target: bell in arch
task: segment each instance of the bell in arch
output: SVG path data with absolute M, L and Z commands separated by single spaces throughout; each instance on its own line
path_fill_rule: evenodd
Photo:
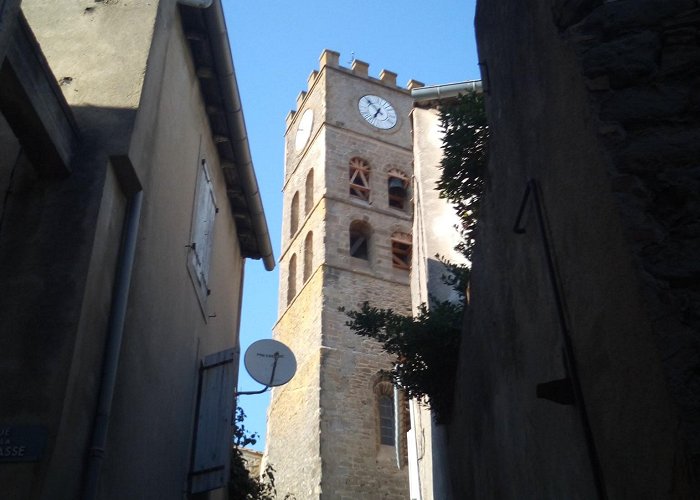
M 388 186 L 390 195 L 405 197 L 406 195 L 405 180 L 395 177 L 389 178 L 389 184 Z
M 403 209 L 404 202 L 407 196 L 405 180 L 397 177 L 390 177 L 388 181 L 388 188 L 389 200 L 390 206 L 392 206 Z

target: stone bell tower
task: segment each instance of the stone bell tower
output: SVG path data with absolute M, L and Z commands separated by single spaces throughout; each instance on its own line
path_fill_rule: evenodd
M 413 105 L 409 89 L 419 84 L 411 81 L 407 90 L 396 85 L 396 74 L 383 69 L 378 78 L 368 76 L 368 64 L 355 59 L 350 69 L 339 66 L 339 54 L 325 49 L 320 58 L 320 69 L 309 76 L 307 90 L 298 94 L 297 109 L 287 116 L 283 224 L 278 317 L 273 336 L 291 347 L 297 357 L 298 371 L 291 383 L 273 390 L 268 417 L 266 460 L 275 467 L 278 492 L 295 494 L 299 499 L 407 499 L 409 487 L 405 459 L 405 434 L 409 426 L 404 399 L 382 374 L 392 363 L 375 342 L 353 334 L 345 324 L 347 318 L 338 308 L 356 309 L 365 301 L 409 315 L 411 311 L 409 285 L 412 217 L 411 194 L 412 145 L 409 117 Z

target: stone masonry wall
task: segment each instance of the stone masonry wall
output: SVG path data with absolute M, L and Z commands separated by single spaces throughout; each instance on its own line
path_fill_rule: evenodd
M 323 51 L 320 70 L 310 73 L 307 92 L 299 93 L 296 110 L 287 116 L 283 230 L 280 269 L 279 320 L 274 329 L 276 338 L 288 344 L 296 354 L 299 367 L 296 375 L 288 385 L 274 390 L 268 417 L 266 460 L 275 467 L 278 491 L 306 499 L 353 500 L 360 498 L 405 499 L 408 495 L 407 469 L 397 469 L 394 447 L 378 444 L 378 411 L 374 386 L 381 370 L 391 368 L 391 362 L 376 343 L 356 336 L 345 326 L 346 316 L 337 309 L 342 306 L 353 309 L 366 300 L 410 314 L 409 272 L 392 267 L 391 234 L 396 231 L 411 233 L 410 202 L 403 211 L 388 206 L 388 172 L 394 167 L 411 176 L 410 129 L 408 117 L 412 101 L 407 91 L 398 87 L 387 72 L 381 80 L 367 76 L 367 65 L 358 61 L 353 70 L 338 66 L 338 53 Z M 396 127 L 381 132 L 363 121 L 356 106 L 359 98 L 366 94 L 384 95 L 396 107 L 399 120 Z M 352 198 L 349 192 L 349 160 L 358 155 L 370 163 L 370 202 Z M 369 260 L 349 256 L 349 226 L 356 219 L 371 224 Z M 295 144 L 299 118 L 309 109 L 313 111 L 313 124 L 308 142 L 298 149 Z M 312 278 L 304 282 L 304 256 L 308 232 L 313 232 Z M 314 169 L 312 212 L 306 214 L 306 177 Z M 299 197 L 298 230 L 292 235 L 291 206 L 295 192 Z M 296 295 L 289 296 L 290 260 L 296 254 Z
M 325 301 L 321 388 L 322 423 L 321 428 L 321 453 L 323 460 L 322 490 L 326 499 L 353 500 L 360 498 L 405 499 L 408 495 L 407 469 L 397 469 L 394 447 L 379 444 L 376 398 L 373 388 L 380 372 L 391 368 L 392 362 L 375 341 L 355 335 L 345 324 L 347 317 L 338 308 L 354 309 L 365 300 L 376 306 L 393 309 L 399 312 L 410 314 L 410 299 L 407 285 L 358 273 L 352 273 L 332 267 L 326 267 L 324 285 Z
M 700 86 L 700 9 L 697 2 L 690 0 L 646 0 L 611 2 L 580 9 L 575 13 L 562 9 L 557 20 L 565 38 L 574 46 L 579 56 L 591 103 L 598 117 L 598 131 L 608 162 L 611 183 L 643 287 L 644 296 L 672 395 L 679 407 L 683 427 L 696 467 L 700 467 Z
M 298 498 L 319 498 L 320 490 L 321 461 L 319 456 L 320 442 L 320 412 L 319 392 L 321 325 L 323 275 L 320 268 L 306 284 L 303 290 L 274 327 L 274 338 L 284 343 L 294 352 L 297 362 L 297 372 L 289 384 L 273 389 L 268 415 L 268 424 L 264 462 L 270 464 L 275 468 L 277 489 L 281 494 L 292 493 Z
M 663 118 L 674 90 L 694 81 L 693 70 L 663 73 L 695 50 L 673 48 L 669 40 L 689 39 L 663 24 L 694 2 L 598 1 L 589 0 L 526 2 L 493 0 L 477 2 L 476 31 L 491 136 L 489 166 L 471 278 L 471 297 L 462 340 L 453 414 L 449 430 L 451 480 L 455 498 L 581 498 L 695 498 L 698 490 L 691 477 L 688 408 L 674 391 L 665 342 L 673 346 L 685 379 L 677 378 L 683 391 L 693 387 L 691 360 L 698 355 L 685 328 L 676 329 L 682 310 L 677 303 L 663 322 L 649 299 L 649 283 L 667 299 L 677 297 L 677 285 L 692 286 L 692 279 L 673 281 L 658 270 L 680 265 L 682 252 L 675 252 L 675 260 L 665 258 L 670 248 L 687 248 L 689 224 L 679 222 L 684 216 L 693 217 L 692 175 L 695 144 L 691 89 L 685 110 Z M 569 340 L 583 399 L 572 406 L 538 397 L 537 385 L 573 376 L 563 352 Z M 513 231 L 524 194 L 534 179 L 543 211 L 544 230 L 540 226 L 532 193 L 522 219 L 523 234 Z M 673 174 L 685 180 L 681 186 L 670 185 Z M 548 266 L 547 251 L 552 252 L 553 270 Z M 661 335 L 660 325 L 675 332 Z M 639 231 L 629 221 L 643 221 Z M 687 267 L 697 258 L 683 257 Z M 676 53 L 674 64 L 665 52 Z M 659 236 L 657 224 L 668 234 Z

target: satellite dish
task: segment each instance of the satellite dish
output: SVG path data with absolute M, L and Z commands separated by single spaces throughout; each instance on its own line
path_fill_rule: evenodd
M 244 362 L 246 369 L 252 378 L 259 383 L 269 387 L 274 387 L 283 385 L 290 381 L 294 375 L 296 370 L 296 360 L 294 355 L 290 349 L 284 344 L 278 341 L 270 339 L 265 339 L 257 341 L 250 345 L 245 354 L 244 358 Z

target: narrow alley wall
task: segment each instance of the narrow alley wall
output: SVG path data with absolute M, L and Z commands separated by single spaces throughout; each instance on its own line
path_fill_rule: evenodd
M 698 316 L 699 173 L 697 84 L 700 16 L 694 1 L 567 1 L 519 2 L 493 0 L 477 4 L 476 29 L 492 139 L 487 185 L 473 265 L 470 308 L 466 318 L 450 437 L 451 475 L 456 498 L 692 498 L 697 491 L 697 471 L 700 387 Z M 578 379 L 584 404 L 563 404 L 537 397 L 537 385 L 566 378 Z M 520 222 L 524 235 L 513 231 L 527 186 L 533 186 Z M 543 212 L 544 232 L 537 216 L 537 197 Z M 567 335 L 571 340 L 571 356 L 565 356 Z M 552 254 L 553 272 L 548 267 L 548 251 Z M 578 377 L 573 377 L 572 362 L 577 366 Z

